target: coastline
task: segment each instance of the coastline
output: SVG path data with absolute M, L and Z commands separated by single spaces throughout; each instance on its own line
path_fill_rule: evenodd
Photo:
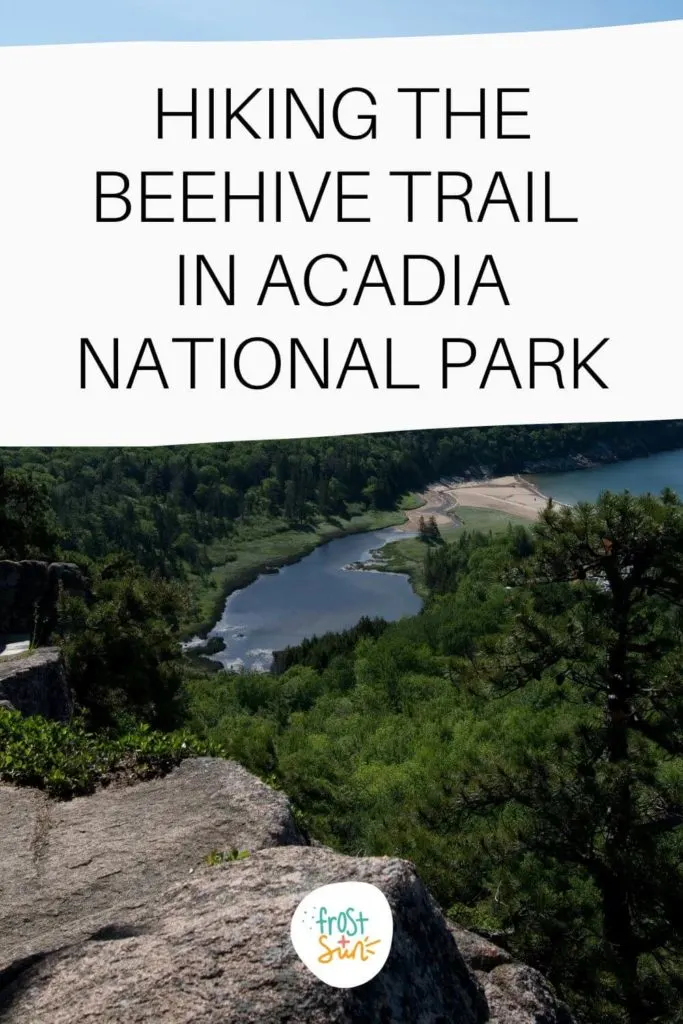
M 298 562 L 320 546 L 349 535 L 377 531 L 390 527 L 396 530 L 398 539 L 391 544 L 404 543 L 411 537 L 401 538 L 401 534 L 416 535 L 421 517 L 434 517 L 439 527 L 446 530 L 467 527 L 458 513 L 458 509 L 497 514 L 512 521 L 532 523 L 549 500 L 531 480 L 517 474 L 466 481 L 442 481 L 429 485 L 419 496 L 423 502 L 416 508 L 384 513 L 366 514 L 344 522 L 320 524 L 317 529 L 308 531 L 285 531 L 293 546 L 288 551 L 276 550 L 285 538 L 283 533 L 276 533 L 258 543 L 246 542 L 239 561 L 217 564 L 211 575 L 218 592 L 212 595 L 211 609 L 198 621 L 185 625 L 181 632 L 181 640 L 194 639 L 204 641 L 221 617 L 226 600 L 233 593 L 251 584 L 261 575 Z M 412 568 L 400 563 L 393 568 L 387 568 L 387 563 L 380 559 L 363 571 L 390 571 L 413 578 Z M 206 593 L 206 583 L 201 589 Z
M 452 492 L 456 514 L 458 507 L 486 509 L 498 511 L 519 519 L 524 519 L 531 522 L 535 521 L 550 499 L 529 479 L 519 474 L 507 476 L 495 477 L 483 480 L 470 481 L 453 485 Z
M 531 480 L 519 474 L 464 481 L 443 481 L 430 485 L 422 494 L 423 504 L 407 512 L 406 522 L 397 529 L 404 532 L 417 530 L 420 518 L 433 516 L 439 526 L 457 526 L 459 518 L 458 509 L 476 509 L 501 513 L 517 520 L 535 521 L 549 499 Z
M 233 559 L 220 549 L 211 576 L 213 585 L 195 580 L 202 606 L 192 625 L 185 624 L 180 638 L 199 637 L 203 640 L 220 619 L 226 599 L 232 593 L 247 586 L 263 574 L 299 561 L 319 546 L 354 533 L 372 533 L 390 526 L 396 530 L 396 539 L 382 546 L 382 554 L 367 565 L 353 567 L 366 571 L 389 572 L 408 576 L 416 593 L 424 597 L 420 579 L 424 554 L 423 546 L 417 537 L 420 519 L 433 517 L 444 535 L 460 529 L 487 531 L 505 529 L 508 523 L 531 526 L 551 499 L 540 488 L 529 472 L 464 480 L 443 478 L 425 488 L 421 493 L 407 496 L 415 507 L 379 513 L 372 511 L 345 521 L 321 522 L 307 530 L 270 530 L 259 537 L 242 537 L 232 549 Z M 635 458 L 592 461 L 584 457 L 580 466 L 574 458 L 571 471 L 579 472 L 616 462 L 632 462 Z M 572 507 L 570 503 L 552 498 L 557 507 Z M 681 449 L 665 449 L 663 453 Z
M 418 535 L 420 518 L 434 517 L 443 536 L 452 538 L 457 531 L 467 530 L 500 532 L 510 525 L 530 526 L 536 520 L 549 499 L 534 482 L 520 475 L 485 478 L 467 481 L 440 481 L 431 485 L 421 494 L 422 504 L 407 511 L 406 523 L 396 528 L 397 539 L 384 545 L 375 553 L 372 562 L 353 567 L 363 571 L 387 572 L 407 576 L 415 593 L 424 600 L 428 595 L 425 579 L 425 545 Z

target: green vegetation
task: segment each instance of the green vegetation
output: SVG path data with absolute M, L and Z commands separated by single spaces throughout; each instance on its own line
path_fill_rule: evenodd
M 12 559 L 52 553 L 57 540 L 56 521 L 44 486 L 37 484 L 30 473 L 23 470 L 7 471 L 0 461 L 0 558 Z
M 305 528 L 293 529 L 281 521 L 266 520 L 251 522 L 237 528 L 230 541 L 217 541 L 207 549 L 207 556 L 213 567 L 209 576 L 189 573 L 195 595 L 194 612 L 196 619 L 184 624 L 183 634 L 203 633 L 219 619 L 226 595 L 253 582 L 262 571 L 296 562 L 321 544 L 347 533 L 359 533 L 400 524 L 405 517 L 399 512 L 369 510 L 348 518 L 334 517 L 329 520 L 319 520 Z
M 425 575 L 426 568 L 425 545 L 422 538 L 409 537 L 383 545 L 372 564 L 372 569 L 403 574 L 408 576 L 415 592 L 424 599 L 429 593 Z M 494 535 L 506 532 L 510 527 L 524 525 L 526 521 L 495 510 L 481 510 L 473 508 L 459 508 L 458 513 L 459 523 L 439 526 L 440 537 L 446 543 L 457 543 L 462 534 L 463 528 L 471 532 L 480 532 Z
M 594 505 L 548 509 L 531 529 L 490 513 L 462 510 L 464 525 L 423 540 L 405 539 L 385 552 L 392 569 L 405 564 L 426 598 L 423 613 L 393 624 L 367 618 L 345 634 L 324 636 L 278 654 L 272 675 L 210 672 L 200 657 L 182 657 L 179 638 L 192 622 L 207 622 L 225 590 L 245 582 L 261 568 L 294 558 L 334 533 L 403 518 L 395 503 L 435 478 L 484 466 L 493 472 L 515 472 L 527 461 L 588 449 L 601 438 L 625 455 L 683 444 L 682 422 L 415 433 L 329 440 L 135 450 L 24 450 L 1 453 L 5 468 L 0 474 L 0 557 L 56 556 L 76 561 L 88 572 L 89 594 L 62 599 L 52 639 L 61 644 L 80 713 L 69 727 L 0 710 L 0 778 L 63 798 L 167 771 L 183 757 L 209 751 L 229 755 L 288 793 L 305 830 L 323 842 L 350 853 L 399 855 L 411 859 L 442 905 L 463 925 L 501 935 L 514 955 L 547 973 L 583 1024 L 671 1024 L 682 1019 L 683 984 L 683 505 L 669 491 L 660 498 L 605 495 Z M 230 861 L 240 851 L 212 851 L 211 863 Z
M 63 799 L 92 792 L 99 786 L 120 782 L 127 783 L 166 774 L 184 758 L 218 751 L 184 733 L 163 734 L 154 732 L 144 725 L 120 736 L 90 733 L 79 718 L 68 726 L 36 717 L 24 718 L 17 712 L 0 709 L 0 779 L 6 782 L 43 789 L 51 796 Z
M 460 506 L 457 511 L 457 517 L 460 522 L 467 530 L 486 533 L 491 532 L 495 534 L 505 532 L 509 526 L 520 525 L 526 521 L 502 511 L 487 509 L 467 508 Z
M 398 509 L 405 511 L 415 510 L 423 506 L 425 502 L 421 495 L 417 493 L 408 493 L 400 498 L 397 504 Z
M 177 631 L 183 608 L 183 595 L 178 584 L 145 572 L 122 558 L 110 557 L 92 573 L 90 599 L 62 597 L 55 638 L 61 645 L 68 676 L 76 701 L 93 728 L 129 728 L 142 721 L 156 728 L 170 730 L 181 724 L 184 713 L 182 686 L 182 663 Z
M 428 592 L 424 580 L 425 550 L 424 542 L 418 538 L 408 537 L 408 538 L 392 542 L 383 546 L 372 563 L 372 569 L 377 570 L 403 574 L 408 576 L 415 591 L 422 598 L 426 597 Z M 448 532 L 452 535 L 455 531 L 454 527 Z M 448 535 L 444 529 L 444 534 Z
M 360 640 L 366 638 L 377 638 L 384 632 L 389 623 L 380 618 L 362 617 L 354 627 L 341 633 L 331 633 L 305 640 L 297 647 L 288 647 L 279 651 L 275 651 L 272 670 L 276 675 L 280 675 L 294 665 L 305 665 L 320 670 L 326 669 L 334 659 L 342 654 L 352 654 Z M 277 778 L 272 774 L 267 781 L 272 785 L 277 785 Z
M 442 543 L 442 537 L 435 515 L 431 515 L 427 517 L 420 515 L 418 525 L 418 538 L 423 542 L 429 544 L 435 544 Z
M 189 727 L 267 778 L 272 774 L 302 812 L 311 835 L 348 853 L 399 855 L 411 859 L 443 905 L 464 925 L 501 934 L 514 955 L 546 972 L 582 1020 L 619 1024 L 677 1020 L 683 989 L 683 697 L 680 685 L 683 656 L 683 506 L 670 493 L 661 499 L 606 495 L 595 505 L 547 510 L 532 532 L 517 526 L 495 536 L 462 531 L 455 543 L 428 547 L 425 576 L 431 595 L 421 615 L 393 624 L 366 622 L 351 639 L 324 637 L 288 652 L 276 675 L 227 675 L 190 682 Z
M 427 431 L 320 439 L 132 449 L 0 449 L 5 482 L 0 481 L 0 510 L 6 505 L 10 514 L 0 519 L 0 557 L 54 555 L 86 566 L 110 555 L 125 553 L 141 568 L 183 582 L 189 598 L 182 623 L 185 634 L 213 623 L 227 591 L 250 581 L 263 567 L 299 558 L 323 535 L 344 528 L 344 521 L 371 512 L 392 512 L 404 495 L 413 495 L 437 478 L 485 470 L 492 473 L 515 473 L 529 465 L 579 452 L 602 456 L 607 445 L 623 458 L 683 446 L 683 420 L 654 423 L 596 424 Z M 24 519 L 30 526 L 30 537 L 23 526 L 17 538 L 10 527 Z
M 216 866 L 245 859 L 250 856 L 249 850 L 240 851 L 234 848 L 229 851 L 225 852 L 214 850 L 204 858 L 204 862 L 210 866 Z

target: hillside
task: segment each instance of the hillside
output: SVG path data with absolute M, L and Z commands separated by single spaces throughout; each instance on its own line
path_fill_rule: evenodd
M 5 469 L 0 475 L 0 521 L 6 588 L 0 600 L 10 632 L 18 622 L 34 642 L 54 648 L 47 658 L 70 691 L 63 722 L 44 720 L 22 701 L 25 670 L 43 671 L 42 655 L 29 654 L 2 700 L 29 714 L 0 710 L 0 779 L 68 800 L 44 834 L 56 837 L 62 817 L 116 798 L 127 782 L 160 787 L 190 755 L 229 758 L 290 796 L 298 830 L 342 856 L 409 860 L 452 923 L 494 939 L 507 956 L 548 978 L 580 1024 L 680 1024 L 683 989 L 683 583 L 683 502 L 668 490 L 659 497 L 605 494 L 594 504 L 545 508 L 535 523 L 485 533 L 459 529 L 445 540 L 436 527 L 411 543 L 422 551 L 423 612 L 390 625 L 380 619 L 364 620 L 346 634 L 329 634 L 280 653 L 273 675 L 210 671 L 200 658 L 183 656 L 179 639 L 188 620 L 187 590 L 196 597 L 207 580 L 213 541 L 200 539 L 196 566 L 170 542 L 179 529 L 231 530 L 223 554 L 234 560 L 279 535 L 316 544 L 317 530 L 346 527 L 313 503 L 297 523 L 290 508 L 258 506 L 258 495 L 282 474 L 285 496 L 304 492 L 296 466 L 320 467 L 316 459 L 336 457 L 332 441 L 249 447 L 223 446 L 173 451 L 44 454 L 45 469 Z M 467 438 L 405 435 L 339 441 L 341 457 L 394 481 L 397 492 L 412 478 L 393 471 L 421 452 L 425 459 Z M 197 496 L 221 494 L 221 474 L 241 460 L 261 477 L 240 491 L 247 506 L 222 519 L 196 509 Z M 593 428 L 569 427 L 524 435 L 536 454 L 589 440 Z M 343 500 L 345 515 L 384 515 L 374 476 L 359 484 L 362 501 Z M 155 857 L 164 863 L 164 823 L 150 813 L 157 847 L 146 840 L 146 875 L 153 880 Z M 185 910 L 174 920 L 170 890 L 156 891 L 171 915 L 159 927 L 165 937 L 191 929 Z M 640 443 L 677 437 L 677 424 L 640 426 Z M 13 584 L 24 575 L 40 584 L 37 601 L 11 598 L 29 592 Z M 32 840 L 17 825 L 15 858 L 29 860 Z M 250 877 L 245 865 L 217 845 L 217 859 Z M 117 874 L 107 854 L 94 850 L 92 864 Z M 632 423 L 615 431 L 625 444 L 635 444 Z M 68 532 L 81 549 L 65 564 Z M 34 911 L 18 905 L 20 921 L 29 926 Z M 198 470 L 213 460 L 215 472 L 198 481 Z M 171 554 L 155 565 L 158 544 Z M 123 841 L 113 834 L 107 841 L 115 852 Z M 471 462 L 471 475 L 492 466 Z M 24 1003 L 26 1020 L 38 1004 Z
M 34 530 L 28 554 L 86 564 L 123 552 L 142 568 L 182 581 L 187 602 L 182 614 L 184 633 L 208 629 L 218 618 L 226 593 L 252 580 L 264 566 L 282 564 L 301 556 L 325 539 L 348 530 L 370 529 L 401 521 L 394 511 L 401 497 L 442 477 L 495 475 L 568 468 L 683 447 L 683 420 L 639 423 L 520 426 L 413 432 L 300 440 L 131 449 L 0 449 L 0 468 L 17 469 L 30 480 L 31 489 L 12 487 L 17 508 L 25 510 L 28 501 Z M 2 518 L 2 486 L 0 482 L 0 557 L 21 558 Z

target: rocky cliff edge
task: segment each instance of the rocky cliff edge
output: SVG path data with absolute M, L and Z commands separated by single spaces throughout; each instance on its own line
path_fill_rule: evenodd
M 58 804 L 36 791 L 0 786 L 0 1020 L 13 1024 L 261 1024 L 542 1024 L 571 1024 L 571 1018 L 543 977 L 483 938 L 449 924 L 408 862 L 390 858 L 351 858 L 308 843 L 295 824 L 288 801 L 233 762 L 206 758 L 187 760 L 166 777 Z M 303 895 L 322 884 L 348 880 L 368 881 L 383 890 L 393 910 L 395 931 L 389 961 L 372 981 L 353 990 L 334 989 L 317 980 L 297 958 L 289 937 L 290 918 Z M 208 854 L 247 850 L 250 856 L 210 866 Z

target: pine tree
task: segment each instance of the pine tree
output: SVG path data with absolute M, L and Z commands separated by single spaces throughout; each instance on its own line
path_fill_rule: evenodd
M 683 939 L 683 693 L 683 505 L 670 491 L 661 497 L 604 494 L 595 505 L 545 509 L 535 532 L 535 553 L 526 561 L 525 606 L 514 634 L 505 641 L 494 665 L 495 689 L 528 697 L 534 707 L 553 707 L 553 749 L 530 734 L 525 755 L 512 769 L 502 761 L 470 781 L 466 802 L 469 811 L 505 806 L 519 828 L 517 871 L 529 871 L 529 854 L 536 858 L 538 877 L 548 872 L 556 890 L 585 878 L 597 895 L 603 941 L 594 954 L 614 983 L 611 999 L 622 1008 L 630 1024 L 667 1019 L 683 997 L 683 974 L 677 952 Z M 558 954 L 570 960 L 573 935 L 557 932 Z M 539 927 L 528 900 L 516 927 Z
M 432 514 L 429 518 L 427 529 L 429 538 L 435 541 L 441 541 L 441 535 L 435 516 Z

